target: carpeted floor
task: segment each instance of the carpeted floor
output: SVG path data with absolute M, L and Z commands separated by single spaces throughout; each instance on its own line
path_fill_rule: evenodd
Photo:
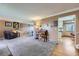
M 10 40 L 1 40 L 0 43 L 1 44 L 5 45 L 10 49 L 6 51 L 10 51 L 10 54 L 11 52 L 13 56 L 49 56 L 52 49 L 55 47 L 56 43 L 55 41 L 50 42 L 52 41 L 45 42 L 38 40 L 36 40 L 32 37 L 27 37 L 29 38 L 24 37 L 18 38 Z M 4 52 L 3 56 L 5 54 Z M 0 54 L 1 56 L 1 52 Z M 0 48 L 1 48 L 1 47 L 0 46 Z M 3 48 L 3 50 L 4 50 L 4 49 Z

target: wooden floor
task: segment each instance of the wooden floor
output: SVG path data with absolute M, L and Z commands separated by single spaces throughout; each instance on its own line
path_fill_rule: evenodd
M 69 38 L 62 38 L 63 40 L 63 42 L 59 44 L 57 44 L 54 50 L 52 50 L 51 56 L 78 56 L 78 53 L 76 49 L 75 48 L 73 41 Z

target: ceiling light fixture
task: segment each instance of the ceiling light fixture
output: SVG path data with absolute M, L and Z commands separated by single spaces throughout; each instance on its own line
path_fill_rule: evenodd
M 41 17 L 40 16 L 36 16 L 31 18 L 33 20 L 41 20 Z

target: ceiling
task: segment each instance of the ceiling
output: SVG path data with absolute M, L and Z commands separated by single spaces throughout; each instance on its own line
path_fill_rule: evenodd
M 29 20 L 33 20 L 36 18 L 34 17 L 40 18 L 44 18 L 51 15 L 64 11 L 76 8 L 79 8 L 79 3 L 8 3 L 2 4 L 1 2 L 0 7 L 0 16 L 3 17 L 8 18 L 19 21 L 27 22 Z

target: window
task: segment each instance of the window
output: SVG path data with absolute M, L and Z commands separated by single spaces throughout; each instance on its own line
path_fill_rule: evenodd
M 70 24 L 65 24 L 66 28 L 66 31 L 72 32 L 75 31 L 75 27 L 74 23 L 68 23 Z

